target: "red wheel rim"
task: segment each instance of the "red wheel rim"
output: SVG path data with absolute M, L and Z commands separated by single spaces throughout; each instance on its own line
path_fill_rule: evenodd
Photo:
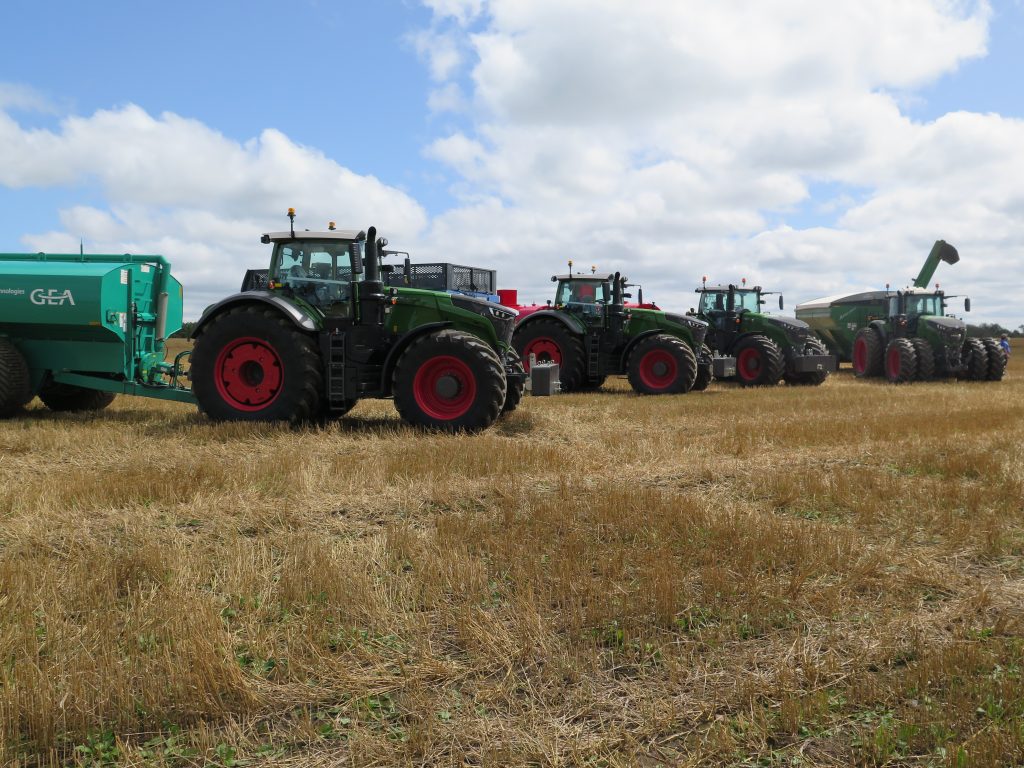
M 901 373 L 901 364 L 900 351 L 896 346 L 890 348 L 887 355 L 887 372 L 890 378 L 898 378 Z
M 739 374 L 744 380 L 749 381 L 755 380 L 761 372 L 762 366 L 762 355 L 759 349 L 751 347 L 741 351 L 737 360 L 737 369 Z
M 678 364 L 674 356 L 665 349 L 656 349 L 648 352 L 641 358 L 639 366 L 640 379 L 646 387 L 653 389 L 663 389 L 668 387 L 676 380 L 678 373 Z
M 451 420 L 461 417 L 469 411 L 475 399 L 477 388 L 475 375 L 467 364 L 458 358 L 445 355 L 429 359 L 417 370 L 413 383 L 413 393 L 418 407 L 431 418 L 442 420 Z
M 863 337 L 855 340 L 853 351 L 853 357 L 852 362 L 855 373 L 862 373 L 866 370 L 867 364 L 867 345 Z
M 278 397 L 283 387 L 283 367 L 279 356 L 276 351 L 267 341 L 253 337 L 246 337 L 235 340 L 221 349 L 215 362 L 214 371 L 217 390 L 222 399 L 234 408 L 243 411 L 259 411 L 271 405 Z
M 533 354 L 538 362 L 553 362 L 561 365 L 562 361 L 561 351 L 559 345 L 552 339 L 548 337 L 538 337 L 528 342 L 525 347 L 522 356 L 523 364 L 526 371 L 529 372 L 530 368 L 530 355 Z

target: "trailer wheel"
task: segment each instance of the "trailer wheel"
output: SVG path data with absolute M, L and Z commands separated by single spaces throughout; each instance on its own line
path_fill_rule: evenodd
M 981 339 L 972 337 L 965 340 L 963 350 L 963 359 L 966 369 L 964 378 L 975 381 L 982 381 L 987 379 L 989 370 L 988 354 Z
M 320 413 L 323 384 L 322 364 L 314 339 L 296 329 L 292 323 L 273 310 L 251 305 L 234 308 L 213 319 L 196 339 L 191 359 L 192 388 L 202 412 L 214 420 L 237 421 L 279 421 L 300 422 L 317 417 Z
M 633 389 L 639 394 L 676 394 L 688 392 L 692 387 L 697 375 L 697 362 L 692 350 L 685 342 L 678 338 L 667 334 L 655 334 L 640 341 L 629 354 L 628 366 L 628 379 Z
M 859 378 L 874 377 L 882 375 L 883 371 L 883 360 L 884 352 L 880 335 L 875 329 L 867 327 L 859 330 L 854 341 L 852 353 L 852 365 L 855 376 Z
M 917 366 L 915 380 L 920 381 L 928 381 L 934 378 L 935 374 L 934 352 L 929 342 L 922 338 L 915 338 L 911 340 L 914 349 Z
M 394 369 L 392 390 L 396 407 L 403 420 L 413 425 L 451 432 L 482 430 L 492 425 L 499 415 L 506 398 L 507 388 L 504 367 L 492 348 L 475 336 L 454 330 L 440 330 L 417 338 L 402 355 Z
M 31 399 L 30 380 L 28 365 L 24 357 L 15 345 L 9 339 L 0 337 L 0 418 L 8 418 L 16 413 Z
M 917 373 L 917 362 L 913 345 L 910 339 L 904 338 L 896 338 L 891 340 L 886 349 L 885 358 L 885 373 L 887 380 L 891 383 L 904 383 L 913 381 Z
M 986 338 L 982 340 L 987 354 L 988 362 L 988 370 L 986 378 L 990 381 L 1001 381 L 1004 375 L 1007 362 L 1006 355 L 998 340 L 994 338 Z
M 585 358 L 583 340 L 560 322 L 546 319 L 539 319 L 519 326 L 513 336 L 513 345 L 519 354 L 526 371 L 529 372 L 529 364 L 530 354 L 535 354 L 537 362 L 554 362 L 559 364 L 559 375 L 562 392 L 578 391 L 586 386 Z
M 766 336 L 755 334 L 741 339 L 734 349 L 737 360 L 737 377 L 742 386 L 775 386 L 781 379 L 784 372 L 784 361 L 782 353 L 778 346 Z
M 701 353 L 697 361 L 697 373 L 692 387 L 690 391 L 704 391 L 709 385 L 713 377 L 713 364 L 712 362 L 713 354 L 708 345 L 704 344 L 701 348 Z
M 801 373 L 786 373 L 783 378 L 787 384 L 798 386 L 817 386 L 823 384 L 829 375 L 829 371 L 810 371 Z M 827 350 L 824 344 L 817 339 L 808 339 L 804 346 L 803 355 L 809 356 L 824 355 L 828 354 Z
M 525 378 L 515 382 L 506 380 L 506 394 L 504 403 L 501 412 L 503 414 L 515 411 L 521 401 L 525 388 Z M 513 371 L 520 374 L 525 373 L 525 368 L 523 362 L 513 350 L 511 353 L 515 355 L 515 359 L 511 364 Z
M 97 411 L 104 409 L 114 401 L 115 393 L 94 390 L 73 385 L 57 383 L 42 386 L 39 393 L 40 400 L 52 411 L 62 412 Z

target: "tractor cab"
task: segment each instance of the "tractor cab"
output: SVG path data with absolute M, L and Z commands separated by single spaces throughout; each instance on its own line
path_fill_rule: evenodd
M 267 286 L 274 291 L 282 291 L 318 309 L 326 315 L 346 315 L 351 313 L 353 290 L 352 283 L 362 280 L 365 239 L 366 235 L 362 232 L 334 230 L 293 236 L 289 233 L 272 233 L 266 236 L 274 245 Z
M 889 317 L 904 316 L 911 318 L 916 318 L 924 315 L 933 316 L 944 316 L 945 302 L 945 295 L 941 292 L 929 293 L 912 290 L 898 292 L 889 298 Z
M 601 324 L 604 317 L 605 306 L 612 301 L 612 288 L 610 276 L 601 278 L 575 275 L 564 275 L 552 277 L 558 284 L 555 300 L 555 307 L 578 316 L 589 324 Z
M 742 315 L 747 312 L 760 314 L 766 301 L 763 297 L 765 293 L 759 285 L 747 289 L 745 278 L 739 286 L 733 284 L 708 286 L 705 282 L 697 291 L 701 295 L 698 307 L 697 315 L 709 322 L 716 340 L 715 348 L 724 350 L 731 348 L 731 344 L 740 335 L 742 323 Z M 780 295 L 779 303 L 780 309 L 784 306 Z

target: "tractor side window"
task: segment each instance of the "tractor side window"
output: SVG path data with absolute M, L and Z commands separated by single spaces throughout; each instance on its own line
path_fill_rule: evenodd
M 324 307 L 348 301 L 351 297 L 352 272 L 348 244 L 342 241 L 329 241 L 325 242 L 305 241 L 301 243 L 284 243 L 279 246 L 277 265 L 278 280 L 294 292 L 296 296 L 316 306 Z
M 706 292 L 702 294 L 700 310 L 703 313 L 710 313 L 716 311 L 724 311 L 726 308 L 726 296 L 722 293 Z

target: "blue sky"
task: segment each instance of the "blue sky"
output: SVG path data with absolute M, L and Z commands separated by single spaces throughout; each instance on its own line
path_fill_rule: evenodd
M 1004 282 L 1024 242 L 1021 125 L 1024 109 L 1024 9 L 1020 1 L 855 0 L 707 4 L 693 0 L 375 0 L 371 2 L 60 2 L 7 0 L 0 63 L 0 118 L 15 143 L 0 149 L 0 250 L 54 249 L 83 237 L 92 249 L 131 247 L 168 250 L 198 305 L 235 285 L 234 272 L 261 258 L 249 231 L 275 228 L 277 211 L 293 203 L 346 222 L 349 215 L 382 220 L 416 256 L 500 266 L 503 284 L 518 286 L 531 298 L 546 299 L 544 279 L 572 252 L 629 271 L 664 299 L 687 301 L 691 282 L 712 265 L 787 291 L 787 302 L 893 281 L 914 270 L 937 237 L 956 242 L 964 258 L 953 275 L 975 298 L 976 316 L 1019 325 L 1024 315 L 1005 295 Z M 140 180 L 141 163 L 122 180 L 110 165 L 135 150 L 160 155 L 161 147 L 132 139 L 133 105 L 158 124 L 171 152 Z M 218 183 L 219 153 L 236 154 L 232 166 L 255 187 L 249 220 L 238 213 L 239 192 Z M 176 166 L 193 145 L 209 171 L 208 184 Z M 154 233 L 208 215 L 211 221 L 173 240 Z M 304 191 L 304 175 L 288 178 L 288 157 L 320 180 Z M 275 140 L 269 128 L 284 137 L 285 150 L 268 162 Z M 161 117 L 170 113 L 195 124 L 192 133 Z M 70 137 L 69 119 L 88 129 L 88 139 Z M 30 165 L 4 181 L 3 166 Z M 120 126 L 104 145 L 103 130 Z

